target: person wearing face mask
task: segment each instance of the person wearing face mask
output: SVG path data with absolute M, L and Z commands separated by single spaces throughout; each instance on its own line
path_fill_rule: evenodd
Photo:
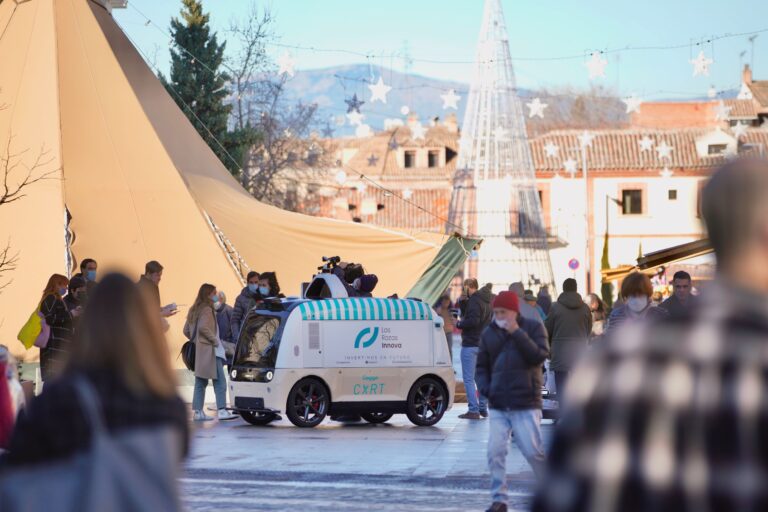
M 58 376 L 65 363 L 69 352 L 73 334 L 73 317 L 79 316 L 81 310 L 76 309 L 71 312 L 67 309 L 64 299 L 68 291 L 69 279 L 61 274 L 53 274 L 49 279 L 41 297 L 40 310 L 44 317 L 45 321 L 50 328 L 50 334 L 47 346 L 40 350 L 40 359 L 41 377 L 43 381 L 47 381 Z
M 259 284 L 260 274 L 255 271 L 250 271 L 247 275 L 246 281 L 246 286 L 241 290 L 240 294 L 236 297 L 235 302 L 230 319 L 230 338 L 233 342 L 237 341 L 244 320 L 247 314 L 255 305 L 263 299 L 259 292 Z
M 639 272 L 635 272 L 630 274 L 622 281 L 620 293 L 625 303 L 613 309 L 608 319 L 605 331 L 606 336 L 611 335 L 621 326 L 628 323 L 646 320 L 658 320 L 668 316 L 667 312 L 662 308 L 651 304 L 651 298 L 653 291 L 652 285 L 649 277 Z
M 551 350 L 551 357 L 550 368 L 554 373 L 556 391 L 559 403 L 564 403 L 566 384 L 569 372 L 581 354 L 586 349 L 592 326 L 592 317 L 590 309 L 584 302 L 577 290 L 577 282 L 570 277 L 563 282 L 563 291 L 551 308 L 545 322 L 545 326 L 549 335 Z
M 91 293 L 93 287 L 96 285 L 98 264 L 93 258 L 84 258 L 80 264 L 80 273 L 74 275 L 73 278 L 80 278 L 85 282 L 86 290 Z
M 546 329 L 540 321 L 520 315 L 520 299 L 514 291 L 503 291 L 492 301 L 494 320 L 482 333 L 478 354 L 475 379 L 481 394 L 488 397 L 490 409 L 490 424 L 487 457 L 490 472 L 493 504 L 489 510 L 495 512 L 507 511 L 506 457 L 511 433 L 520 451 L 539 478 L 542 474 L 545 458 L 541 434 L 542 404 L 541 390 L 543 381 L 542 366 L 549 355 Z
M 265 272 L 260 275 L 259 282 L 259 294 L 265 298 L 284 298 L 285 296 L 280 293 L 280 287 L 275 272 Z
M 215 313 L 215 304 L 221 300 L 215 286 L 211 284 L 203 284 L 200 288 L 196 299 L 188 314 L 184 329 L 184 334 L 195 343 L 195 382 L 192 407 L 194 421 L 208 421 L 213 419 L 205 414 L 203 409 L 206 390 L 209 380 L 213 380 L 213 386 L 216 399 L 217 416 L 219 420 L 230 420 L 238 417 L 226 410 L 227 404 L 227 383 L 224 368 L 226 361 L 226 354 L 224 345 L 220 338 Z

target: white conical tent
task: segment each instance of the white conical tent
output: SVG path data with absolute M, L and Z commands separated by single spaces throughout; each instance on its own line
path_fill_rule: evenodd
M 298 293 L 300 282 L 309 278 L 321 255 L 336 255 L 361 262 L 381 277 L 381 292 L 407 291 L 437 252 L 434 236 L 424 235 L 424 240 L 374 228 L 288 213 L 259 203 L 242 190 L 178 109 L 103 6 L 91 0 L 5 0 L 0 3 L 0 106 L 0 148 L 12 136 L 12 149 L 25 152 L 21 157 L 28 166 L 43 146 L 50 161 L 44 170 L 62 168 L 56 179 L 33 184 L 22 201 L 0 206 L 0 235 L 7 236 L 20 259 L 11 283 L 0 295 L 0 342 L 11 345 L 15 354 L 23 351 L 14 337 L 35 306 L 47 278 L 53 272 L 67 274 L 66 209 L 72 216 L 69 228 L 75 236 L 70 248 L 76 262 L 88 256 L 98 260 L 102 269 L 118 268 L 138 277 L 146 260 L 157 259 L 166 266 L 161 289 L 163 301 L 190 305 L 201 282 L 213 282 L 233 299 L 240 289 L 240 279 L 207 220 L 206 213 L 252 269 L 277 271 L 286 293 Z M 174 351 L 182 340 L 180 330 L 183 314 L 173 321 L 171 336 Z

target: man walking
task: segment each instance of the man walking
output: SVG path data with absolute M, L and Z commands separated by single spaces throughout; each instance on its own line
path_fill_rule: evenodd
M 545 322 L 545 326 L 548 332 L 551 350 L 551 360 L 550 367 L 555 375 L 555 383 L 558 400 L 562 405 L 564 399 L 564 394 L 568 373 L 587 345 L 592 326 L 592 317 L 590 308 L 584 302 L 577 290 L 577 282 L 570 277 L 563 282 L 563 292 L 552 306 Z
M 490 306 L 491 294 L 491 286 L 486 286 L 479 290 L 477 279 L 469 278 L 464 281 L 464 293 L 468 297 L 463 316 L 456 326 L 462 331 L 461 335 L 462 343 L 460 355 L 461 359 L 462 375 L 468 403 L 468 412 L 458 416 L 459 418 L 475 420 L 488 416 L 487 399 L 481 394 L 478 398 L 475 380 L 475 371 L 477 360 L 478 348 L 482 331 L 489 324 L 491 317 L 491 310 Z
M 489 512 L 503 512 L 507 511 L 506 458 L 510 435 L 513 434 L 515 442 L 537 476 L 541 476 L 545 457 L 541 437 L 540 423 L 542 416 L 542 365 L 548 356 L 547 336 L 543 324 L 539 321 L 524 318 L 519 312 L 519 298 L 514 292 L 506 291 L 499 294 L 493 302 L 494 322 L 483 332 L 478 355 L 476 379 L 482 394 L 488 397 L 490 404 L 490 427 L 488 447 L 488 461 L 491 478 L 492 505 Z
M 685 316 L 690 310 L 696 299 L 691 293 L 692 287 L 691 275 L 684 271 L 679 271 L 674 274 L 672 283 L 674 294 L 661 303 L 660 307 L 666 310 L 669 315 L 673 317 L 678 317 Z
M 568 401 L 551 448 L 547 478 L 534 502 L 533 512 L 620 511 L 687 512 L 768 511 L 768 455 L 765 450 L 768 415 L 768 267 L 768 163 L 761 160 L 736 160 L 716 171 L 701 193 L 702 214 L 717 261 L 716 276 L 687 316 L 626 325 L 595 348 L 572 373 Z

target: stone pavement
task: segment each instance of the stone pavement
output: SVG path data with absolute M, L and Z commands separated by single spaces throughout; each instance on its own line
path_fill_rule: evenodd
M 435 427 L 415 427 L 402 415 L 395 415 L 387 425 L 341 424 L 327 420 L 316 429 L 299 429 L 284 419 L 265 427 L 251 426 L 240 420 L 194 424 L 192 452 L 187 464 L 187 473 L 182 481 L 186 504 L 193 510 L 213 510 L 217 505 L 229 510 L 282 510 L 295 507 L 301 510 L 320 510 L 332 507 L 337 510 L 359 510 L 362 505 L 371 510 L 483 510 L 489 502 L 486 462 L 487 420 L 472 421 L 459 419 L 458 415 L 467 410 L 465 404 L 457 404 Z M 512 441 L 508 458 L 508 471 L 513 509 L 524 510 L 529 505 L 534 475 Z M 549 443 L 552 427 L 544 424 L 545 443 Z

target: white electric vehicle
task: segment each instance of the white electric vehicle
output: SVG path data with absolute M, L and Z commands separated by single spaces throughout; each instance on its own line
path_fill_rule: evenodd
M 371 423 L 384 423 L 395 414 L 406 414 L 411 422 L 420 426 L 433 426 L 453 404 L 455 389 L 454 374 L 441 319 L 428 304 L 412 299 L 350 298 L 340 279 L 330 272 L 316 275 L 301 299 L 269 299 L 249 312 L 242 326 L 229 376 L 234 408 L 244 420 L 255 425 L 265 425 L 285 414 L 294 425 L 301 427 L 316 427 L 328 416 L 359 415 Z

